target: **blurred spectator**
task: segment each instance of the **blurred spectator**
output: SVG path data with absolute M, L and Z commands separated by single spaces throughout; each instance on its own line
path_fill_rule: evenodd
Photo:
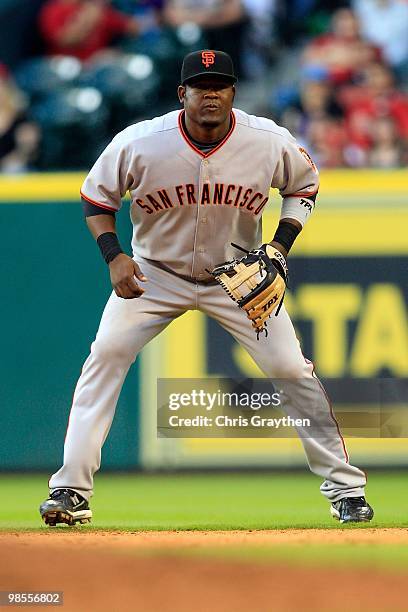
M 262 78 L 265 76 L 272 60 L 273 51 L 277 44 L 277 39 L 275 30 L 276 14 L 277 4 L 278 0 L 241 0 L 248 20 L 245 36 L 244 46 L 242 54 L 242 61 L 244 73 L 246 77 L 252 80 Z
M 408 3 L 403 0 L 353 0 L 353 6 L 360 23 L 361 32 L 365 39 L 378 46 L 382 49 L 383 57 L 396 71 L 401 73 L 401 77 L 408 81 Z
M 329 78 L 334 84 L 340 84 L 348 81 L 362 68 L 374 60 L 380 59 L 380 50 L 369 43 L 361 39 L 358 20 L 351 10 L 345 8 L 334 12 L 332 19 L 332 32 L 317 37 L 306 47 L 303 56 L 304 70 L 306 77 L 317 78 Z
M 305 139 L 308 131 L 309 123 L 313 120 L 325 119 L 330 120 L 332 125 L 336 122 L 342 126 L 344 113 L 335 98 L 332 86 L 328 81 L 306 81 L 300 89 L 298 102 L 285 109 L 280 118 L 281 123 L 288 129 L 295 134 L 298 139 Z
M 166 0 L 112 0 L 112 7 L 123 13 L 131 16 L 137 20 L 139 27 L 139 36 L 155 37 L 156 39 L 162 27 L 162 16 L 164 1 Z
M 202 28 L 209 48 L 222 50 L 230 54 L 233 60 L 236 71 L 238 75 L 242 73 L 241 62 L 241 56 L 243 37 L 246 20 L 244 9 L 240 0 L 167 0 L 164 9 L 164 18 L 168 25 L 176 27 L 186 23 L 194 23 Z
M 40 138 L 40 132 L 37 125 L 27 120 L 25 113 L 25 104 L 24 99 L 11 80 L 5 68 L 0 65 L 0 171 L 13 173 L 31 170 L 38 154 Z
M 368 162 L 371 167 L 380 168 L 395 168 L 403 165 L 403 153 L 402 144 L 399 138 L 395 123 L 391 118 L 386 117 L 378 120 L 372 124 L 372 136 L 373 146 L 368 155 Z
M 339 118 L 343 116 L 342 110 L 336 101 L 333 90 L 328 81 L 306 81 L 300 92 L 300 110 L 305 120 L 324 117 Z
M 275 0 L 276 6 L 276 29 L 279 40 L 283 45 L 290 47 L 297 46 L 304 43 L 305 37 L 318 34 L 327 31 L 332 13 L 338 9 L 343 7 L 350 2 L 343 0 L 308 0 Z
M 364 149 L 368 149 L 371 145 L 372 139 L 372 126 L 373 122 L 384 117 L 388 117 L 395 121 L 397 132 L 400 138 L 408 139 L 408 96 L 400 92 L 395 88 L 394 77 L 389 68 L 379 63 L 373 63 L 366 67 L 362 72 L 360 85 L 350 86 L 343 89 L 338 98 L 345 111 L 347 121 L 350 140 Z
M 69 55 L 74 56 L 81 60 L 87 60 L 108 47 L 119 35 L 136 35 L 139 30 L 138 21 L 133 17 L 120 12 L 109 6 L 110 0 L 48 0 L 41 11 L 39 18 L 39 24 L 49 55 Z
M 305 135 L 303 141 L 310 154 L 319 168 L 332 168 L 344 165 L 343 150 L 346 143 L 346 133 L 341 123 L 329 117 L 323 117 L 319 118 L 314 118 L 308 123 Z
M 138 18 L 138 20 L 142 19 L 146 16 L 154 15 L 156 23 L 160 22 L 163 8 L 165 0 L 112 0 L 112 5 L 115 9 Z

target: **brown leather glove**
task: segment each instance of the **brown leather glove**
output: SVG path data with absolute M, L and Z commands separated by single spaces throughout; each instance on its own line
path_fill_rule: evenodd
M 277 317 L 284 297 L 288 275 L 285 257 L 279 251 L 269 244 L 264 244 L 260 247 L 249 252 L 237 245 L 232 245 L 247 253 L 243 258 L 225 262 L 217 266 L 210 272 L 232 299 L 237 303 L 238 307 L 244 309 L 253 326 L 258 338 L 262 331 L 267 335 L 267 327 L 266 320 L 274 310 Z

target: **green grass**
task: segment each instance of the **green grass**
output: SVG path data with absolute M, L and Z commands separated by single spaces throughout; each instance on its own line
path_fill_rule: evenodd
M 96 479 L 95 495 L 91 502 L 94 518 L 91 526 L 71 528 L 74 532 L 106 530 L 117 531 L 164 530 L 241 530 L 308 528 L 308 529 L 339 528 L 339 524 L 328 515 L 329 504 L 319 493 L 319 480 L 309 474 L 233 474 L 145 475 L 99 475 Z M 298 539 L 287 543 L 273 542 L 236 546 L 218 546 L 214 544 L 196 547 L 186 544 L 173 547 L 133 550 L 128 554 L 145 555 L 179 555 L 226 558 L 311 566 L 356 567 L 375 568 L 381 571 L 408 571 L 408 545 L 382 542 L 380 538 L 364 542 L 333 541 L 306 542 Z M 36 475 L 2 475 L 0 479 L 0 488 L 3 502 L 0 507 L 0 530 L 37 531 L 51 531 L 40 522 L 38 506 L 47 494 L 47 477 Z M 405 473 L 376 473 L 370 475 L 367 496 L 376 511 L 375 519 L 370 524 L 343 526 L 342 530 L 390 527 L 408 527 L 408 489 Z M 65 528 L 51 530 L 56 535 L 68 532 Z
M 338 528 L 339 524 L 330 517 L 328 512 L 329 504 L 319 492 L 319 480 L 310 474 L 231 474 L 152 475 L 98 475 L 96 479 L 95 494 L 91 501 L 94 517 L 91 529 L 99 529 L 133 531 L 142 530 L 209 530 L 315 528 Z M 3 502 L 0 507 L 0 530 L 22 530 L 43 529 L 38 512 L 38 506 L 47 495 L 47 477 L 38 475 L 0 475 L 0 488 Z M 370 476 L 366 496 L 375 509 L 375 518 L 369 525 L 357 525 L 359 529 L 367 527 L 408 527 L 408 495 L 407 476 L 403 473 L 375 473 Z M 348 526 L 344 529 L 352 529 L 356 526 Z

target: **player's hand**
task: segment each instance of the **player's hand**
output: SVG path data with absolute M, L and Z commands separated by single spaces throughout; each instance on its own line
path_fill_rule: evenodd
M 124 299 L 131 299 L 139 297 L 144 293 L 144 289 L 139 286 L 136 279 L 143 282 L 147 281 L 147 279 L 141 271 L 137 263 L 132 258 L 122 252 L 114 258 L 109 264 L 111 283 L 116 295 Z

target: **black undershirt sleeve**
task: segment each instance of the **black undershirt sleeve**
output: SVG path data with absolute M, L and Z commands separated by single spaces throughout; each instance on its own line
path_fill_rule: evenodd
M 106 209 L 95 205 L 88 201 L 81 197 L 84 216 L 87 217 L 101 215 L 101 214 L 115 216 L 115 211 Z

